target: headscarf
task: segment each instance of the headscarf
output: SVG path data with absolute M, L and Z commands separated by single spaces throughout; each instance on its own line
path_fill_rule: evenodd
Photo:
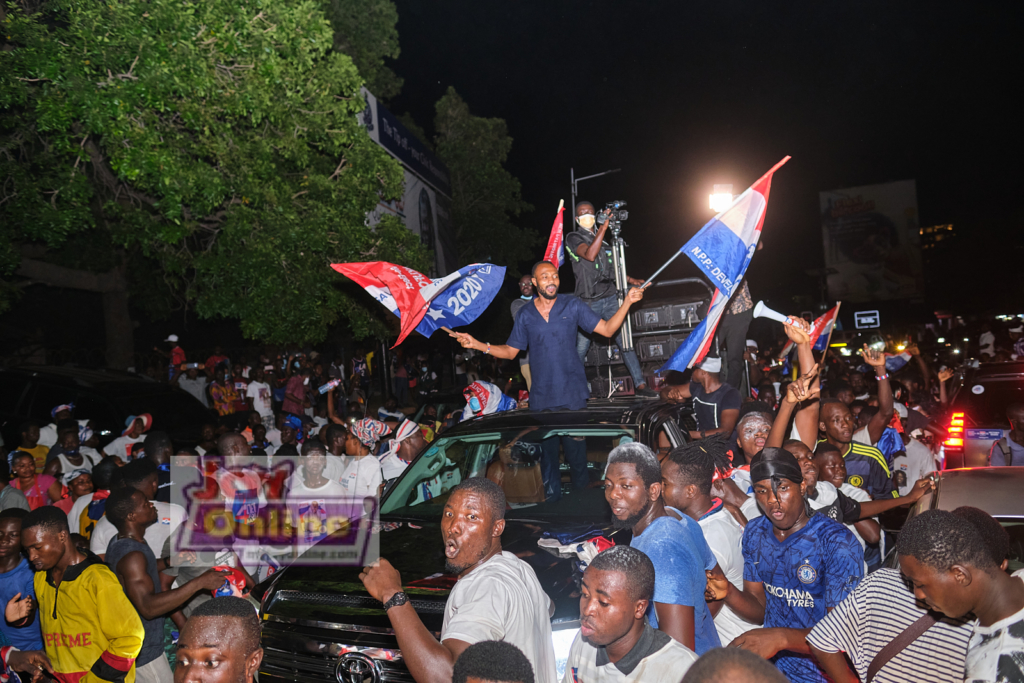
M 392 479 L 400 475 L 410 463 L 399 455 L 401 443 L 419 430 L 419 425 L 410 420 L 405 420 L 396 428 L 394 438 L 388 441 L 387 449 L 378 456 L 384 480 Z
M 70 486 L 71 481 L 84 474 L 91 474 L 90 470 L 82 468 L 72 470 L 71 472 L 62 474 L 62 484 L 66 487 Z
M 766 447 L 755 456 L 750 465 L 750 479 L 752 484 L 762 480 L 770 479 L 773 493 L 777 495 L 777 489 L 780 482 L 785 479 L 798 484 L 803 483 L 803 473 L 797 460 L 792 454 L 782 448 Z
M 389 431 L 388 427 L 383 423 L 372 418 L 364 418 L 351 425 L 351 431 L 358 439 L 362 443 L 368 448 L 373 449 L 374 445 L 379 441 L 379 437 L 385 434 Z

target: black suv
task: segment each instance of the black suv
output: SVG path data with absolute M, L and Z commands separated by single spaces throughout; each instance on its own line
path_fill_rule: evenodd
M 561 678 L 570 646 L 579 628 L 578 576 L 575 559 L 563 559 L 537 545 L 544 534 L 573 536 L 594 528 L 612 532 L 612 519 L 601 484 L 610 449 L 629 440 L 648 444 L 654 451 L 684 444 L 687 438 L 679 423 L 693 420 L 688 406 L 640 399 L 591 400 L 585 410 L 535 413 L 519 410 L 469 420 L 447 431 L 425 449 L 386 491 L 381 502 L 380 554 L 400 571 L 406 592 L 428 630 L 440 634 L 445 605 L 453 580 L 441 574 L 445 562 L 439 524 L 448 489 L 466 478 L 485 476 L 500 481 L 509 502 L 502 547 L 530 563 L 555 606 L 552 625 L 556 658 Z M 359 568 L 292 566 L 277 573 L 253 592 L 261 602 L 264 656 L 259 672 L 260 682 L 299 681 L 306 683 L 384 683 L 412 681 L 381 603 L 370 597 L 358 579 Z M 562 465 L 562 498 L 546 503 L 538 462 L 514 455 L 535 452 L 537 447 L 509 448 L 514 441 L 539 445 L 544 439 L 585 439 L 588 463 L 589 487 L 577 489 L 570 484 L 568 466 Z M 616 543 L 629 543 L 627 530 L 615 533 Z
M 75 403 L 75 417 L 92 420 L 99 434 L 101 447 L 122 434 L 127 416 L 148 413 L 154 418 L 152 428 L 168 432 L 176 445 L 192 445 L 198 442 L 202 425 L 207 422 L 216 422 L 216 413 L 206 408 L 194 397 L 169 385 L 126 372 L 42 366 L 0 370 L 0 431 L 7 448 L 16 447 L 20 441 L 19 429 L 23 420 L 34 419 L 44 425 L 52 422 L 50 411 L 57 405 Z

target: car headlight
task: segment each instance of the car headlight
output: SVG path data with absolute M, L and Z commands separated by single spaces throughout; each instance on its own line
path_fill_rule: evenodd
M 557 680 L 561 681 L 565 671 L 570 650 L 573 643 L 580 630 L 579 620 L 566 622 L 554 625 L 558 629 L 552 631 L 552 641 L 556 665 Z

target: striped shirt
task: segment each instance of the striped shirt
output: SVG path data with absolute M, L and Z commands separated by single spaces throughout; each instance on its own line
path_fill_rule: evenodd
M 865 680 L 870 663 L 884 647 L 924 614 L 898 570 L 880 569 L 864 578 L 850 596 L 836 607 L 815 626 L 807 637 L 808 643 L 825 652 L 846 652 L 861 680 Z M 882 667 L 874 678 L 875 683 L 940 682 L 959 681 L 963 679 L 968 643 L 971 636 L 970 621 L 943 616 L 939 621 Z
M 842 453 L 847 471 L 846 481 L 856 487 L 864 489 L 876 500 L 899 497 L 898 491 L 894 491 L 891 479 L 892 475 L 888 462 L 882 452 L 876 448 L 856 441 L 851 441 L 847 449 Z M 825 441 L 819 439 L 818 444 Z

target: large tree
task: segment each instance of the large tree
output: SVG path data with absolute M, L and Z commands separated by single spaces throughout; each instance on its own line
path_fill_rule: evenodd
M 297 0 L 106 0 L 21 1 L 0 10 L 0 272 L 0 307 L 25 280 L 101 292 L 107 326 L 108 365 L 129 365 L 132 347 L 128 300 L 159 309 L 171 296 L 195 308 L 200 315 L 238 318 L 245 336 L 268 342 L 318 341 L 341 315 L 349 319 L 356 336 L 385 331 L 378 317 L 327 265 L 337 261 L 390 260 L 425 269 L 428 258 L 415 236 L 393 219 L 368 228 L 365 217 L 380 198 L 401 195 L 402 168 L 371 141 L 356 119 L 364 104 L 358 92 L 362 80 L 351 58 L 332 48 L 336 36 L 320 2 Z
M 503 264 L 513 264 L 538 258 L 534 248 L 538 242 L 537 233 L 519 228 L 513 219 L 533 207 L 521 199 L 521 184 L 504 166 L 513 142 L 504 119 L 475 116 L 453 87 L 449 87 L 446 93 L 436 104 L 434 147 L 440 159 L 447 165 L 451 177 L 453 222 L 460 251 L 460 262 L 485 261 Z

